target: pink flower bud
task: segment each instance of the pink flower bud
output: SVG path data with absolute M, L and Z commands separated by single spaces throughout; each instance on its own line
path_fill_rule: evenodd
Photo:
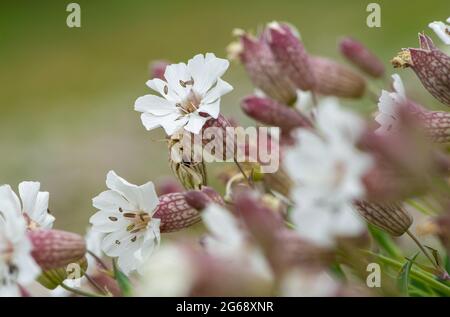
M 86 254 L 86 244 L 84 238 L 76 234 L 59 230 L 35 229 L 27 233 L 33 245 L 32 255 L 36 262 L 43 270 L 47 270 L 66 267 L 68 264 L 76 262 Z
M 329 59 L 321 57 L 311 57 L 311 62 L 317 83 L 314 90 L 320 94 L 349 98 L 358 98 L 362 97 L 366 89 L 366 82 L 364 78 L 347 67 L 340 64 Z
M 436 226 L 436 233 L 438 236 L 441 242 L 448 252 L 450 252 L 450 214 L 448 211 L 447 213 L 440 216 L 435 219 L 434 222 Z
M 150 65 L 150 77 L 153 78 L 157 78 L 163 80 L 165 80 L 164 75 L 166 67 L 170 64 L 166 61 L 162 60 L 155 60 L 157 61 L 153 61 Z
M 295 86 L 289 78 L 279 66 L 269 46 L 266 42 L 263 35 L 257 39 L 247 34 L 242 34 L 241 39 L 242 50 L 240 53 L 240 59 L 246 69 L 249 76 L 254 85 L 261 89 L 267 95 L 279 101 L 289 105 L 293 104 L 296 100 L 297 96 Z
M 272 126 L 276 126 L 280 127 L 283 133 L 287 135 L 294 129 L 300 127 L 312 127 L 310 120 L 298 112 L 291 108 L 286 107 L 271 99 L 254 96 L 248 96 L 241 103 L 241 107 L 246 114 L 252 118 L 265 124 Z
M 371 153 L 375 160 L 375 164 L 366 174 L 363 179 L 366 189 L 366 195 L 365 200 L 380 202 L 395 202 L 416 195 L 422 194 L 427 190 L 432 190 L 436 184 L 432 181 L 436 177 L 440 177 L 445 176 L 447 172 L 444 161 L 438 150 L 434 148 L 424 134 L 422 130 L 417 128 L 417 120 L 409 113 L 400 113 L 398 120 L 401 126 L 396 133 L 385 135 L 367 131 L 360 141 L 360 146 L 366 151 Z
M 88 264 L 86 257 L 83 257 L 78 260 L 64 267 L 55 268 L 51 269 L 44 270 L 41 274 L 37 279 L 38 282 L 45 287 L 52 290 L 59 286 L 69 277 L 70 273 L 76 273 L 76 272 L 80 273 L 81 278 L 87 270 Z M 77 272 L 77 266 L 80 269 Z
M 392 61 L 393 67 L 403 67 L 401 68 L 411 67 L 429 93 L 444 104 L 450 105 L 450 57 L 433 45 L 432 39 L 424 34 L 419 34 L 419 38 L 420 48 L 412 48 L 404 50 L 395 57 Z
M 160 180 L 156 182 L 156 191 L 158 195 L 159 196 L 171 193 L 179 192 L 183 190 L 183 189 L 180 185 L 175 179 L 171 177 L 167 177 Z
M 283 71 L 297 87 L 303 90 L 311 90 L 314 86 L 315 82 L 314 75 L 310 64 L 309 57 L 300 39 L 291 28 L 291 27 L 285 24 L 280 24 L 275 22 L 270 24 L 269 24 L 267 32 L 267 41 L 280 67 Z
M 236 137 L 232 131 L 227 131 L 227 128 L 233 127 L 229 120 L 222 115 L 219 115 L 217 119 L 212 118 L 207 121 L 203 127 L 202 132 L 202 137 L 203 145 L 214 144 L 214 147 L 223 149 L 222 157 L 215 153 L 217 158 L 225 160 L 228 158 L 232 158 L 236 153 L 235 145 L 234 142 L 227 142 L 227 140 L 232 141 Z M 219 128 L 220 132 L 216 130 L 216 133 L 221 133 L 221 135 L 215 134 L 214 138 L 210 140 L 211 136 L 205 136 L 205 130 L 209 128 Z M 222 140 L 223 142 L 221 145 L 216 143 Z
M 201 191 L 188 191 L 184 193 L 172 193 L 160 196 L 159 199 L 160 201 L 153 217 L 161 219 L 160 230 L 163 233 L 178 231 L 199 222 L 201 219 L 201 210 L 206 207 L 207 204 L 220 201 L 220 197 L 215 191 L 205 186 Z
M 363 71 L 372 77 L 379 78 L 383 76 L 385 72 L 384 66 L 380 60 L 361 43 L 351 38 L 347 37 L 342 40 L 339 44 L 340 51 L 347 59 L 358 67 Z
M 450 113 L 443 111 L 429 111 L 425 110 L 416 113 L 416 117 L 420 120 L 427 135 L 433 142 L 438 143 L 446 143 L 450 142 Z

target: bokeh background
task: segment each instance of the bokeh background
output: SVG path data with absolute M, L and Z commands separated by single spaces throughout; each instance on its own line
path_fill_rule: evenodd
M 450 12 L 449 0 L 412 1 L 408 0 L 375 1 L 382 7 L 382 27 L 369 29 L 366 25 L 366 6 L 370 1 L 231 0 L 221 1 L 80 0 L 82 25 L 79 29 L 66 27 L 66 7 L 71 1 L 36 1 L 2 0 L 0 4 L 0 184 L 7 183 L 15 189 L 21 180 L 39 180 L 42 184 L 42 189 L 50 192 L 50 210 L 57 216 L 56 227 L 83 233 L 94 210 L 90 199 L 106 188 L 104 182 L 107 171 L 112 169 L 133 183 L 140 184 L 170 174 L 164 137 L 161 131 L 146 132 L 140 122 L 139 115 L 133 109 L 134 100 L 139 96 L 150 92 L 145 83 L 149 78 L 149 61 L 162 58 L 172 61 L 186 61 L 197 53 L 213 52 L 220 57 L 226 56 L 225 48 L 232 39 L 231 32 L 236 27 L 253 30 L 267 22 L 275 20 L 288 21 L 298 27 L 309 52 L 341 59 L 336 49 L 337 40 L 342 36 L 349 35 L 361 40 L 377 53 L 386 64 L 402 47 L 417 46 L 417 32 L 424 30 L 431 34 L 427 27 L 428 22 L 446 19 Z M 244 124 L 252 124 L 240 113 L 239 100 L 253 89 L 241 66 L 234 63 L 224 78 L 235 87 L 234 91 L 222 99 L 223 113 L 236 117 Z M 436 105 L 409 71 L 403 71 L 402 76 L 408 84 L 408 93 L 430 107 Z M 371 100 L 349 102 L 357 110 L 368 112 L 376 105 Z

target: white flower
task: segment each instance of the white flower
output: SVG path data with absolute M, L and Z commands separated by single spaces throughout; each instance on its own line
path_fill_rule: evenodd
M 152 217 L 159 202 L 152 181 L 140 186 L 129 183 L 125 180 L 117 175 L 114 171 L 110 171 L 107 175 L 106 184 L 110 190 L 103 192 L 93 199 L 93 206 L 100 210 L 90 218 L 90 222 L 93 226 L 93 230 L 106 234 L 101 243 L 101 247 L 105 254 L 112 257 L 118 257 L 118 263 L 119 267 L 125 274 L 129 274 L 133 270 L 139 269 L 140 264 L 159 246 L 160 240 L 160 231 L 159 233 L 160 220 Z
M 24 218 L 13 209 L 2 209 L 0 213 L 0 296 L 19 296 L 20 292 L 19 285 L 26 285 L 32 282 L 37 277 L 40 272 L 40 268 L 31 256 L 32 246 L 31 242 L 26 235 L 27 226 Z M 4 185 L 0 190 L 2 192 L 6 191 Z
M 445 23 L 438 21 L 437 21 L 430 23 L 429 26 L 436 34 L 446 45 L 450 45 L 450 26 L 445 24 Z M 450 24 L 450 17 L 445 21 Z
M 382 93 L 379 99 L 378 106 L 379 112 L 375 119 L 380 125 L 380 126 L 375 133 L 384 134 L 396 131 L 398 119 L 398 115 L 399 107 L 407 103 L 407 100 L 404 86 L 402 80 L 398 74 L 392 74 L 394 92 L 390 92 L 382 89 Z
M 312 272 L 296 269 L 287 273 L 282 279 L 280 285 L 281 296 L 288 297 L 325 297 L 336 296 L 339 289 L 339 285 L 330 275 L 325 272 Z
M 33 229 L 39 227 L 48 229 L 52 227 L 55 219 L 52 215 L 49 214 L 48 210 L 49 192 L 40 192 L 40 182 L 23 182 L 19 184 L 19 193 L 21 201 L 9 185 L 4 185 L 0 187 L 0 212 L 3 211 L 10 213 L 23 214 L 27 222 L 30 229 Z
M 185 250 L 175 245 L 168 244 L 164 246 L 157 252 L 143 265 L 141 282 L 137 288 L 137 295 L 142 296 L 175 297 L 188 296 L 196 279 L 197 271 Z
M 162 97 L 154 95 L 146 95 L 137 99 L 135 103 L 135 111 L 142 112 L 141 119 L 144 126 L 149 130 L 162 126 L 169 137 L 182 128 L 193 133 L 198 134 L 207 120 L 211 118 L 217 118 L 220 111 L 220 97 L 232 90 L 232 86 L 220 78 L 225 72 L 229 66 L 228 60 L 217 58 L 212 52 L 205 55 L 199 54 L 188 61 L 187 65 L 183 63 L 168 65 L 164 75 L 166 81 L 156 78 L 148 81 L 147 86 L 159 93 Z
M 317 110 L 317 133 L 304 129 L 299 129 L 294 132 L 298 143 L 286 152 L 284 164 L 296 185 L 292 193 L 292 197 L 296 204 L 291 216 L 299 235 L 322 246 L 332 246 L 336 236 L 350 236 L 355 235 L 363 231 L 365 227 L 364 222 L 353 211 L 352 202 L 364 195 L 364 187 L 362 181 L 362 177 L 371 166 L 372 160 L 370 156 L 359 151 L 355 146 L 363 126 L 358 117 L 341 109 L 334 103 L 320 104 Z
M 204 223 L 210 234 L 206 236 L 203 242 L 207 252 L 214 256 L 219 257 L 230 264 L 248 268 L 259 276 L 268 280 L 272 279 L 272 274 L 268 264 L 261 251 L 250 244 L 247 236 L 240 226 L 236 218 L 228 211 L 224 208 L 216 204 L 211 204 L 202 212 L 202 218 Z

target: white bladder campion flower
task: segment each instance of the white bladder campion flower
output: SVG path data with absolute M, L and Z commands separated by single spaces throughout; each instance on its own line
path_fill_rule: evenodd
M 352 204 L 354 200 L 362 196 L 364 192 L 362 177 L 371 166 L 372 160 L 370 156 L 359 151 L 355 146 L 359 134 L 363 129 L 363 125 L 359 118 L 353 114 L 345 111 L 336 103 L 328 102 L 318 106 L 316 119 L 317 123 L 315 132 L 305 129 L 299 129 L 295 131 L 295 137 L 298 143 L 287 151 L 284 164 L 287 170 L 295 182 L 295 187 L 292 191 L 292 197 L 296 204 L 291 216 L 299 235 L 319 245 L 327 247 L 333 246 L 335 236 L 352 236 L 361 233 L 365 227 L 364 223 L 353 210 Z
M 19 184 L 19 190 L 20 200 L 19 198 L 9 185 L 4 185 L 0 187 L 0 211 L 11 212 L 23 215 L 27 223 L 29 229 L 43 228 L 48 229 L 52 228 L 55 218 L 48 211 L 49 192 L 40 192 L 40 182 L 23 182 Z
M 228 60 L 217 58 L 212 52 L 205 55 L 199 54 L 188 61 L 187 66 L 184 62 L 167 66 L 164 75 L 165 81 L 157 78 L 148 81 L 147 85 L 162 96 L 146 95 L 138 98 L 135 103 L 135 111 L 142 112 L 141 121 L 148 131 L 160 126 L 164 128 L 166 134 L 170 136 L 182 128 L 197 135 L 207 120 L 211 118 L 217 118 L 220 112 L 220 104 L 221 96 L 233 90 L 232 86 L 220 78 L 225 72 L 229 66 Z
M 397 127 L 399 107 L 406 104 L 408 102 L 407 99 L 404 86 L 402 80 L 398 74 L 392 74 L 393 81 L 393 85 L 394 91 L 390 92 L 382 89 L 382 93 L 379 99 L 378 106 L 379 113 L 377 115 L 375 119 L 381 126 L 376 130 L 376 133 L 381 134 L 386 134 L 395 131 Z
M 436 21 L 431 23 L 430 22 L 429 26 L 436 34 L 446 45 L 450 45 L 450 25 L 448 25 L 440 21 Z M 445 21 L 450 24 L 450 17 Z
M 280 285 L 280 291 L 282 296 L 287 297 L 325 297 L 336 296 L 339 290 L 339 284 L 326 272 L 317 272 L 298 269 L 294 269 L 285 274 L 282 279 Z
M 174 244 L 168 244 L 162 246 L 147 263 L 143 265 L 141 282 L 137 287 L 136 292 L 138 296 L 155 296 L 159 297 L 170 296 L 177 297 L 184 296 L 188 296 L 197 278 L 197 269 L 194 264 L 186 250 Z
M 106 255 L 118 258 L 118 266 L 125 274 L 129 274 L 133 270 L 139 269 L 140 264 L 159 246 L 160 240 L 160 220 L 152 218 L 159 201 L 152 182 L 139 186 L 130 183 L 117 175 L 114 171 L 110 171 L 107 175 L 106 184 L 109 190 L 103 192 L 93 199 L 93 206 L 100 210 L 90 218 L 90 222 L 93 226 L 93 230 L 106 234 L 101 243 L 101 248 Z
M 261 251 L 250 243 L 248 237 L 245 232 L 240 226 L 238 220 L 226 209 L 216 204 L 211 204 L 202 212 L 202 219 L 210 234 L 203 239 L 203 244 L 209 254 L 216 256 L 229 263 L 238 266 L 243 265 L 251 271 L 268 280 L 272 279 L 272 274 L 268 264 Z
M 8 202 L 0 199 L 2 206 L 0 213 L 0 297 L 8 296 L 20 296 L 20 290 L 19 285 L 26 285 L 32 282 L 40 272 L 40 269 L 34 260 L 31 254 L 32 248 L 32 244 L 26 235 L 27 225 L 24 218 L 12 208 L 4 208 Z M 7 189 L 4 186 L 0 191 L 2 194 Z

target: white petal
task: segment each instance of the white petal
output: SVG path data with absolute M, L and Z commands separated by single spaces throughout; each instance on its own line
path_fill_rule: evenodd
M 382 113 L 393 116 L 396 115 L 396 110 L 397 108 L 393 99 L 388 91 L 382 90 L 382 93 L 379 99 L 378 106 L 379 111 Z
M 135 110 L 140 112 L 144 112 L 159 116 L 164 116 L 176 111 L 176 107 L 174 102 L 168 100 L 158 96 L 154 95 L 146 95 L 138 98 L 135 103 Z
M 19 199 L 9 185 L 4 185 L 0 187 L 0 213 L 2 213 L 5 218 L 9 217 L 9 216 L 13 217 L 17 217 L 17 215 L 21 215 L 21 207 Z
M 93 230 L 104 233 L 114 232 L 127 227 L 128 223 L 119 212 L 109 211 L 99 211 L 91 217 L 89 221 L 93 226 Z M 118 219 L 114 221 L 110 219 Z
M 363 233 L 366 228 L 365 222 L 359 217 L 350 205 L 343 206 L 341 211 L 337 213 L 334 222 L 334 231 L 337 236 L 355 236 Z
M 133 210 L 138 210 L 138 205 L 140 197 L 139 188 L 137 185 L 130 183 L 121 177 L 117 175 L 114 171 L 109 171 L 106 180 L 106 184 L 108 188 L 115 191 L 119 193 L 136 209 Z
M 136 258 L 133 250 L 126 250 L 125 252 L 118 257 L 118 261 L 117 263 L 120 270 L 126 275 L 128 275 L 133 271 L 140 265 L 140 261 Z
M 392 75 L 393 81 L 393 86 L 395 91 L 399 96 L 398 95 L 398 100 L 397 102 L 401 103 L 406 101 L 406 94 L 405 89 L 401 78 L 398 74 L 394 74 Z
M 202 99 L 202 102 L 207 104 L 217 100 L 218 99 L 222 96 L 232 91 L 233 87 L 228 83 L 219 78 L 215 86 L 205 93 L 205 95 Z
M 196 113 L 192 113 L 189 117 L 188 122 L 185 126 L 184 129 L 195 134 L 198 134 L 201 130 L 206 121 L 209 119 L 201 116 Z
M 122 208 L 124 210 L 129 210 L 135 207 L 127 201 L 119 192 L 113 190 L 109 190 L 101 193 L 93 199 L 93 206 L 98 209 L 106 211 L 112 211 L 119 212 L 119 208 Z
M 183 127 L 188 122 L 188 118 L 186 116 L 182 116 L 181 117 L 179 113 L 174 113 L 164 117 L 161 121 L 161 125 L 164 129 L 167 135 L 170 136 L 172 135 Z
M 332 234 L 331 236 L 333 226 L 334 226 L 332 214 L 328 211 L 311 206 L 303 208 L 307 211 L 297 209 L 293 211 L 292 218 L 293 221 L 296 226 L 296 230 L 300 236 L 322 247 L 329 247 L 334 245 L 334 240 Z
M 180 84 L 180 81 L 188 81 L 191 79 L 191 75 L 188 72 L 187 67 L 185 63 L 181 63 L 177 64 L 174 64 L 167 66 L 165 71 L 164 76 L 168 83 L 171 90 L 178 95 L 178 99 L 183 100 L 187 96 L 192 86 L 188 86 L 184 87 Z
M 146 184 L 139 186 L 138 207 L 142 210 L 152 214 L 155 210 L 159 202 L 154 186 L 155 185 L 151 182 L 146 183 Z
M 219 117 L 220 109 L 220 99 L 215 100 L 217 101 L 211 103 L 205 104 L 202 103 L 197 111 L 197 112 L 201 113 L 205 113 L 209 114 L 212 118 L 217 119 L 218 115 Z
M 229 67 L 229 61 L 225 59 L 216 58 L 215 55 L 211 53 L 207 53 L 205 58 L 202 54 L 195 55 L 188 63 L 188 68 L 189 72 L 194 80 L 194 90 L 201 95 L 203 95 L 217 82 L 218 78 L 222 76 Z
M 38 182 L 23 182 L 19 184 L 19 194 L 21 198 L 22 202 L 22 209 L 25 213 L 29 214 L 33 212 L 36 202 L 40 187 L 40 183 Z
M 130 240 L 134 237 L 124 229 L 117 231 L 113 232 L 106 235 L 102 242 L 102 249 L 105 254 L 109 256 L 114 257 L 120 256 L 126 252 L 135 252 L 138 247 L 140 246 L 136 243 L 134 243 Z
M 170 101 L 175 102 L 179 102 L 181 101 L 178 96 L 170 87 L 167 82 L 164 81 L 158 78 L 153 78 L 155 79 L 149 80 L 145 83 L 148 87 L 156 91 L 162 96 Z
M 209 231 L 212 235 L 213 239 L 217 240 L 236 248 L 241 246 L 243 244 L 244 238 L 243 234 L 241 230 L 235 217 L 231 215 L 228 211 L 220 206 L 215 204 L 210 204 L 202 214 L 202 218 L 205 224 Z
M 149 130 L 149 131 L 161 126 L 161 123 L 163 119 L 164 121 L 164 117 L 160 116 L 156 116 L 149 113 L 144 113 L 141 115 L 141 119 L 142 123 L 147 130 Z
M 438 21 L 436 21 L 431 23 L 430 22 L 429 26 L 436 34 L 446 45 L 450 45 L 450 35 L 446 32 L 450 31 L 450 26 L 448 26 L 442 22 Z M 447 18 L 447 22 L 450 23 L 450 17 L 448 20 Z

